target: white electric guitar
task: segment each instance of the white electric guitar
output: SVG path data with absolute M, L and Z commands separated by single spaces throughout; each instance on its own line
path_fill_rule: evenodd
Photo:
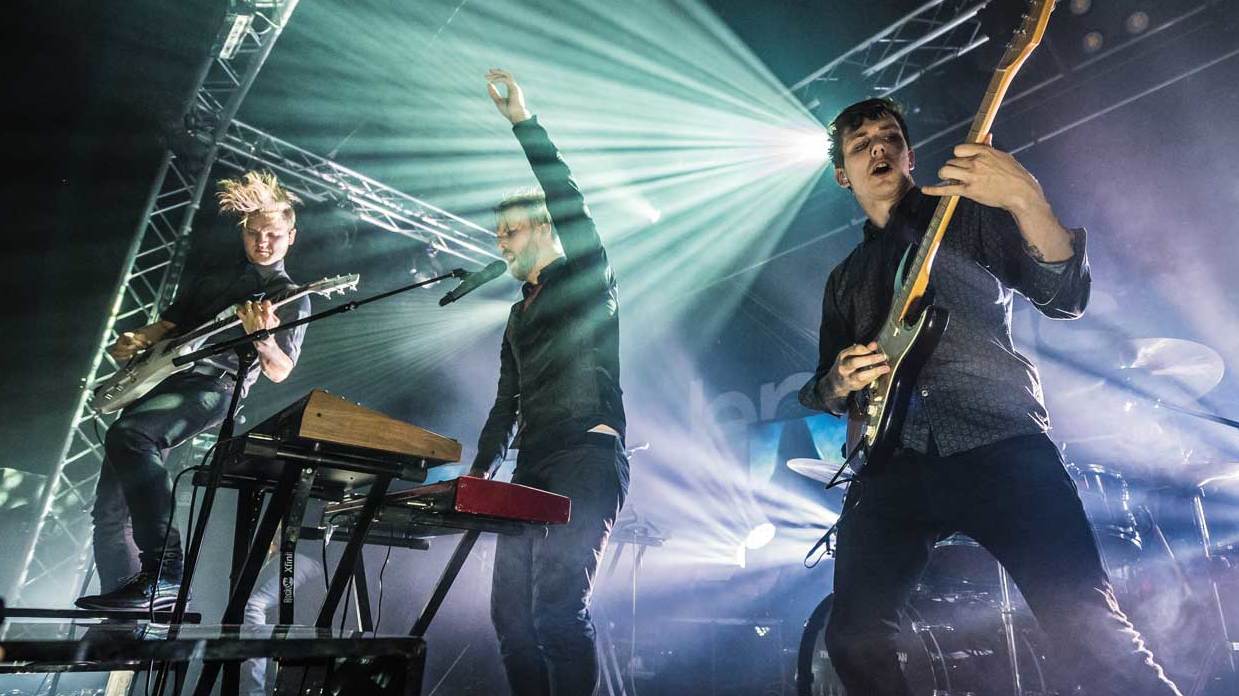
M 89 405 L 95 410 L 104 414 L 118 411 L 144 395 L 169 376 L 192 368 L 193 364 L 175 365 L 174 360 L 197 349 L 210 337 L 241 324 L 236 315 L 237 305 L 223 310 L 213 319 L 190 331 L 158 342 L 133 357 L 117 371 L 97 384 L 93 390 Z M 264 299 L 277 307 L 312 293 L 328 297 L 337 292 L 342 293 L 356 289 L 360 278 L 357 274 L 322 279 L 306 285 L 294 286 Z

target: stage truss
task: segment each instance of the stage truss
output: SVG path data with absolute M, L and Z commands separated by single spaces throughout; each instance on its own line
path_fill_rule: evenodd
M 979 14 L 991 0 L 930 0 L 793 85 L 791 89 L 813 110 L 819 89 L 832 87 L 843 79 L 861 83 L 872 97 L 886 96 L 913 83 L 929 72 L 939 68 L 987 43 L 990 38 L 983 33 Z
M 242 101 L 297 6 L 298 0 L 260 0 L 231 3 L 185 111 L 183 131 L 175 134 L 160 163 L 138 227 L 127 252 L 105 323 L 84 378 L 62 449 L 40 501 L 38 520 L 24 547 L 20 574 L 7 594 L 14 604 L 60 605 L 70 600 L 92 564 L 90 511 L 103 457 L 102 434 L 114 418 L 96 415 L 87 404 L 91 387 L 119 367 L 104 349 L 121 333 L 154 321 L 175 296 L 189 249 L 194 219 L 215 163 L 239 170 L 263 167 L 276 171 L 291 188 L 312 202 L 332 201 L 378 227 L 422 241 L 433 251 L 447 253 L 478 266 L 494 260 L 494 233 L 457 216 L 235 120 Z

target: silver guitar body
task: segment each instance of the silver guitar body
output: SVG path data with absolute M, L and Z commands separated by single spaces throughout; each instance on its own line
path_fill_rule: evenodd
M 239 325 L 240 321 L 236 316 L 237 306 L 223 310 L 207 323 L 181 336 L 168 338 L 158 342 L 133 358 L 113 374 L 101 381 L 94 387 L 89 403 L 91 408 L 100 413 L 107 414 L 119 411 L 140 398 L 171 375 L 191 369 L 193 364 L 175 365 L 173 361 L 198 349 L 212 336 Z M 355 290 L 360 279 L 358 274 L 349 274 L 327 278 L 302 286 L 295 286 L 271 300 L 275 308 L 312 292 L 329 298 L 332 294 Z
M 143 352 L 97 386 L 90 399 L 90 408 L 104 414 L 117 412 L 140 398 L 171 375 L 189 370 L 193 367 L 192 363 L 180 366 L 173 364 L 173 360 L 196 349 L 198 342 L 176 345 L 178 339 L 165 339 Z

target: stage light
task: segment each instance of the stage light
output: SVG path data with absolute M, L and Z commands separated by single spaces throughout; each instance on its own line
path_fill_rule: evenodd
M 1147 30 L 1150 24 L 1150 17 L 1146 12 L 1140 11 L 1136 11 L 1129 15 L 1125 21 L 1124 26 L 1128 33 L 1134 35 L 1140 34 Z
M 253 13 L 241 6 L 236 14 L 232 14 L 232 23 L 228 34 L 219 51 L 218 57 L 222 60 L 230 60 L 234 58 L 245 36 L 249 32 L 253 22 Z
M 829 157 L 830 147 L 830 141 L 826 132 L 822 130 L 789 132 L 788 143 L 785 148 L 788 156 L 793 161 L 814 164 L 820 164 L 826 162 Z
M 1092 4 L 1092 0 L 1071 0 L 1069 6 L 1071 13 L 1078 16 L 1087 13 L 1091 8 Z
M 744 541 L 744 547 L 751 550 L 759 549 L 770 543 L 776 535 L 776 527 L 768 521 L 757 525 L 750 530 Z
M 625 313 L 655 318 L 655 326 L 669 326 L 697 309 L 684 299 L 710 282 L 743 268 L 772 251 L 819 177 L 829 154 L 822 126 L 740 38 L 702 1 L 653 0 L 636 12 L 610 3 L 569 0 L 560 3 L 464 3 L 443 32 L 441 7 L 435 3 L 397 3 L 375 13 L 307 6 L 296 24 L 304 34 L 355 36 L 365 62 L 305 55 L 283 80 L 287 91 L 326 97 L 326 83 L 336 87 L 316 112 L 298 120 L 311 149 L 339 147 L 341 122 L 356 126 L 338 155 L 368 175 L 492 228 L 490 209 L 505 192 L 531 186 L 533 178 L 517 141 L 487 96 L 483 77 L 488 67 L 503 67 L 516 75 L 531 109 L 562 151 L 585 195 L 623 290 Z M 698 321 L 703 334 L 724 325 L 753 275 L 744 277 L 731 293 L 711 295 L 709 314 Z M 255 90 L 246 107 L 278 114 L 288 108 L 273 95 Z M 537 50 L 515 51 L 492 37 L 514 35 Z M 366 216 L 385 229 L 401 224 L 372 209 Z M 356 105 L 382 94 L 383 109 L 367 110 Z M 313 143 L 316 124 L 333 134 Z M 646 200 L 654 205 L 634 210 L 631 200 Z M 418 326 L 392 327 L 411 334 Z
M 650 224 L 657 223 L 662 217 L 662 212 L 653 206 L 649 201 L 642 199 L 638 199 L 633 202 L 633 209 L 639 217 L 645 220 Z
M 1097 31 L 1091 31 L 1084 35 L 1082 43 L 1083 49 L 1086 53 L 1094 53 L 1100 50 L 1104 44 L 1104 38 L 1101 32 Z

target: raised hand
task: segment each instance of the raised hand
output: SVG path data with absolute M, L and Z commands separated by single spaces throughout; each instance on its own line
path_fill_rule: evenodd
M 501 114 L 513 124 L 517 124 L 532 117 L 527 107 L 522 90 L 510 73 L 501 69 L 495 68 L 488 71 L 486 75 L 489 95 Z M 502 93 L 496 85 L 504 85 L 506 94 Z

